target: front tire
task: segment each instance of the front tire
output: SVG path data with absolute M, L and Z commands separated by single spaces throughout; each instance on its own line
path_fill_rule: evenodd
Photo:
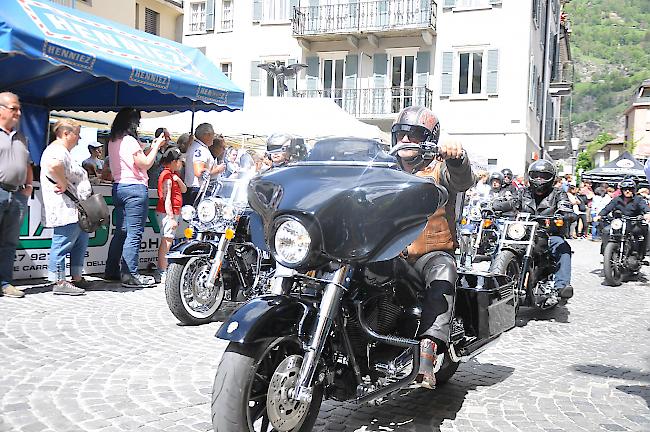
M 311 431 L 318 415 L 322 399 L 322 386 L 315 386 L 310 403 L 300 403 L 281 396 L 287 394 L 287 390 L 294 384 L 299 366 L 294 360 L 303 356 L 302 348 L 296 339 L 288 337 L 253 345 L 245 345 L 230 343 L 219 364 L 213 385 L 211 410 L 214 432 L 265 432 L 269 430 L 288 432 L 306 432 Z M 293 367 L 286 366 L 293 361 Z M 275 426 L 271 421 L 272 417 L 276 422 Z M 270 394 L 274 399 L 267 400 Z M 272 411 L 269 415 L 269 405 Z
M 180 322 L 186 325 L 198 325 L 212 322 L 214 316 L 218 311 L 223 301 L 224 295 L 224 289 L 222 277 L 218 277 L 214 287 L 210 289 L 206 284 L 211 265 L 210 260 L 206 257 L 193 257 L 182 263 L 169 263 L 165 284 L 166 299 L 169 309 Z
M 603 262 L 604 266 L 604 275 L 606 283 L 611 286 L 620 286 L 622 283 L 624 275 L 624 269 L 618 258 L 620 253 L 620 246 L 618 243 L 610 242 L 605 246 Z
M 518 281 L 521 276 L 521 268 L 519 260 L 516 254 L 509 250 L 502 250 L 494 259 L 490 267 L 490 272 L 508 276 L 515 282 L 514 289 L 514 295 L 515 317 L 519 311 L 520 299 L 521 293 L 517 293 Z

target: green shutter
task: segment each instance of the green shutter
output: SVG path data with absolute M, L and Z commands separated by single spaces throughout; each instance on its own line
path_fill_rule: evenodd
M 306 74 L 307 82 L 307 90 L 318 90 L 319 72 L 319 58 L 316 56 L 306 57 L 306 64 L 308 65 Z
M 430 69 L 430 60 L 431 56 L 429 51 L 421 51 L 417 53 L 416 62 L 416 76 L 415 85 L 420 87 L 424 87 L 428 86 L 428 81 Z
M 258 61 L 251 61 L 251 69 L 250 92 L 250 96 L 260 96 L 260 73 L 261 69 L 257 66 L 261 63 Z
M 343 94 L 343 108 L 349 113 L 356 113 L 357 83 L 357 76 L 359 56 L 355 54 L 347 55 L 345 61 L 345 70 L 344 72 L 345 78 Z
M 487 73 L 487 95 L 494 95 L 498 94 L 498 80 L 499 58 L 499 49 L 494 49 L 492 50 L 488 50 Z
M 373 73 L 375 85 L 376 88 L 382 88 L 386 87 L 386 78 L 387 72 L 388 58 L 387 54 L 383 53 L 378 53 L 373 56 Z
M 205 28 L 209 31 L 214 30 L 214 22 L 215 8 L 215 4 L 214 0 L 207 0 L 206 5 L 206 11 L 205 15 L 206 19 L 206 24 Z
M 443 52 L 442 55 L 441 83 L 440 96 L 449 96 L 452 94 L 453 82 L 453 52 Z
M 262 7 L 262 0 L 253 0 L 253 22 L 260 22 L 262 19 L 263 10 Z

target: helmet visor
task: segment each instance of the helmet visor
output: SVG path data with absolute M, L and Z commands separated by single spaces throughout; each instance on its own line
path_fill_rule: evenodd
M 414 143 L 418 143 L 425 142 L 429 140 L 431 136 L 431 131 L 423 126 L 402 124 L 396 124 L 392 126 L 391 133 L 392 133 L 394 142 L 399 142 L 403 140 L 405 136 L 408 136 L 408 141 Z
M 539 179 L 547 181 L 551 180 L 553 178 L 553 174 L 549 172 L 541 171 L 531 171 L 529 175 L 530 179 Z

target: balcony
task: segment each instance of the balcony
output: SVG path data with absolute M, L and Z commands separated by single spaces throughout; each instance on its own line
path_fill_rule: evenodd
M 574 75 L 574 65 L 572 61 L 567 61 L 554 65 L 549 88 L 549 93 L 551 97 L 563 96 L 567 96 L 571 95 L 573 89 Z
M 304 90 L 295 92 L 293 96 L 311 98 L 316 97 L 331 98 L 342 108 L 355 117 L 367 119 L 375 118 L 391 118 L 403 108 L 413 105 L 421 105 L 431 108 L 432 96 L 432 91 L 426 87 L 387 87 L 385 88 L 351 89 L 317 90 Z
M 339 4 L 311 6 L 294 8 L 293 29 L 293 36 L 308 41 L 317 41 L 341 39 L 348 35 L 357 36 L 363 33 L 373 36 L 402 35 L 420 35 L 423 31 L 430 32 L 431 36 L 435 34 L 437 4 L 432 0 L 368 0 Z
M 571 142 L 572 134 L 571 127 L 568 116 L 564 116 L 562 117 L 552 118 L 550 122 L 547 125 L 547 135 L 545 141 L 545 147 L 553 159 L 561 159 L 571 157 Z

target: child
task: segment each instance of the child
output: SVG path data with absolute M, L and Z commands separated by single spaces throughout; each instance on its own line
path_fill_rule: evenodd
M 183 164 L 181 151 L 176 147 L 170 147 L 164 153 L 161 159 L 163 169 L 158 179 L 158 196 L 159 200 L 156 209 L 156 213 L 160 228 L 162 237 L 158 255 L 158 264 L 161 275 L 161 281 L 164 281 L 165 274 L 167 267 L 167 261 L 166 256 L 173 242 L 178 224 L 179 216 L 182 205 L 182 194 L 186 192 L 187 188 L 183 181 L 178 174 Z

